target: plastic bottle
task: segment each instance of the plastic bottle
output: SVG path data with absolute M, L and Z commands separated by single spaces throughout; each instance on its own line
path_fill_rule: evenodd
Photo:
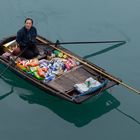
M 67 55 L 64 54 L 63 57 L 65 60 L 67 57 Z
M 63 53 L 59 52 L 58 57 L 62 58 L 63 57 Z

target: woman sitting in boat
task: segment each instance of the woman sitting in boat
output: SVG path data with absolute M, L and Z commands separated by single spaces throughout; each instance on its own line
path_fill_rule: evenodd
M 36 46 L 36 41 L 37 31 L 35 27 L 33 25 L 33 20 L 31 18 L 27 18 L 26 20 L 25 18 L 25 26 L 20 29 L 17 33 L 17 37 L 16 40 L 20 48 L 21 52 L 23 51 L 22 56 L 26 58 L 27 59 L 31 59 L 35 57 L 39 54 L 39 52 Z

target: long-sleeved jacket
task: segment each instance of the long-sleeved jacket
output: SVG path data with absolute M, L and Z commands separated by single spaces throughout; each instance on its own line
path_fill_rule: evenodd
M 36 28 L 32 26 L 30 30 L 29 31 L 24 27 L 20 29 L 17 33 L 17 35 L 16 40 L 19 45 L 23 47 L 25 47 L 29 45 L 30 44 L 34 44 L 35 45 L 36 44 L 36 40 L 37 32 Z

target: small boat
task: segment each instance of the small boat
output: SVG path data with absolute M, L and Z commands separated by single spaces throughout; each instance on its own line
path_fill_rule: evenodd
M 57 96 L 74 103 L 81 103 L 94 96 L 95 97 L 99 97 L 100 94 L 104 91 L 114 86 L 119 84 L 119 83 L 107 77 L 103 74 L 101 73 L 104 73 L 116 79 L 118 79 L 108 73 L 103 69 L 96 65 L 84 59 L 70 51 L 66 49 L 60 45 L 53 45 L 56 44 L 40 36 L 37 36 L 36 41 L 37 39 L 37 46 L 39 50 L 40 54 L 39 55 L 36 59 L 38 59 L 39 66 L 43 63 L 40 63 L 46 61 L 48 70 L 51 74 L 55 71 L 56 73 L 53 73 L 53 77 L 46 77 L 50 74 L 47 75 L 45 72 L 45 76 L 44 78 L 40 78 L 34 75 L 33 73 L 29 72 L 31 69 L 33 66 L 28 67 L 30 70 L 24 70 L 16 64 L 18 64 L 17 60 L 14 64 L 10 65 L 9 69 L 19 76 L 27 81 L 28 81 L 50 94 Z M 15 44 L 16 36 L 12 36 L 4 39 L 0 41 L 0 62 L 8 67 L 12 59 L 8 59 L 4 57 L 3 58 L 3 54 L 11 50 L 14 45 L 13 46 L 10 44 Z M 59 62 L 57 61 L 61 62 L 61 72 L 57 73 L 52 66 L 53 66 L 55 62 Z M 25 62 L 26 61 L 31 62 L 30 60 L 26 60 L 23 58 L 19 56 L 21 63 L 21 60 Z M 72 61 L 70 66 L 65 64 L 70 61 Z M 63 61 L 63 65 L 62 67 L 62 63 Z M 37 71 L 36 74 L 38 74 Z M 93 67 L 94 69 L 91 68 Z

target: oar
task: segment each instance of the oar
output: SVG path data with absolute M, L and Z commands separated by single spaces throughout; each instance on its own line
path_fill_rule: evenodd
M 1 76 L 5 74 L 5 73 L 9 68 L 18 58 L 19 57 L 26 51 L 27 47 L 25 47 L 19 54 L 15 59 L 11 60 L 10 61 L 7 67 L 0 73 L 0 77 L 3 77 Z
M 119 40 L 114 41 L 116 40 L 108 41 L 94 41 L 80 42 L 59 42 L 58 40 L 56 41 L 57 43 L 48 42 L 47 44 L 52 45 L 56 45 L 54 44 L 61 45 L 65 45 L 78 44 L 98 44 L 111 43 L 126 43 L 126 41 L 122 40 L 119 41 Z M 41 44 L 43 43 L 39 43 L 37 44 Z M 37 38 L 38 40 L 38 37 Z M 46 44 L 46 43 L 45 42 L 45 44 Z
M 90 41 L 86 42 L 61 42 L 57 41 L 57 44 L 60 45 L 64 45 L 77 44 L 93 44 L 104 43 L 102 44 L 107 43 L 118 43 L 127 42 L 122 40 L 123 41 L 117 41 L 119 40 L 115 41 L 94 41 L 88 42 Z M 54 45 L 54 44 L 55 43 L 51 44 Z
M 86 62 L 85 62 L 74 56 L 60 49 L 54 45 L 50 45 L 51 47 L 63 53 L 72 58 L 73 58 L 78 61 L 82 64 L 87 66 L 99 73 L 113 81 L 114 81 L 119 84 L 129 89 L 130 90 L 131 90 L 139 94 L 140 94 L 140 91 L 139 91 L 125 83 L 119 80 L 104 72 L 100 70 L 95 67 L 90 65 Z M 47 44 L 49 44 L 46 40 L 42 39 L 39 37 L 37 37 L 37 39 L 45 44 L 49 45 Z

